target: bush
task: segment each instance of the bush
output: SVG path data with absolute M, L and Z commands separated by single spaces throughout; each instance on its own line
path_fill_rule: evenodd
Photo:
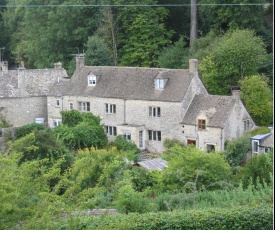
M 264 154 L 264 153 L 257 155 L 252 156 L 241 170 L 241 177 L 243 181 L 244 187 L 247 187 L 251 179 L 253 184 L 256 188 L 258 182 L 262 185 L 267 184 L 271 184 L 272 182 L 273 174 L 272 176 L 273 168 L 273 152 L 268 152 L 270 153 Z
M 140 151 L 136 145 L 136 144 L 130 141 L 127 141 L 122 135 L 118 135 L 116 138 L 110 145 L 115 147 L 120 151 L 124 151 L 126 154 L 128 159 L 136 162 L 138 157 L 138 155 L 140 152 Z
M 250 140 L 251 134 L 249 133 L 247 133 L 242 136 L 232 141 L 230 141 L 226 144 L 226 148 L 224 152 L 226 159 L 232 167 L 233 166 L 240 166 L 245 158 L 246 154 L 250 151 L 251 147 Z
M 42 130 L 46 128 L 41 124 L 33 123 L 29 124 L 27 124 L 22 126 L 17 129 L 15 136 L 17 139 L 22 137 L 34 131 L 35 130 Z

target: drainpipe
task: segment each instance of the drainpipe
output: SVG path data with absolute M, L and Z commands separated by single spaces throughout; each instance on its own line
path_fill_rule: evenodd
M 223 128 L 221 128 L 221 133 L 220 137 L 221 145 L 220 143 L 221 147 L 221 151 L 224 151 L 223 140 Z
M 122 99 L 124 100 L 124 114 L 123 123 L 126 124 L 126 99 Z

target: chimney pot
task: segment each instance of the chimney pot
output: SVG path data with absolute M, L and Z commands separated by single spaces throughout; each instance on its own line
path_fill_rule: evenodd
M 192 74 L 197 74 L 198 72 L 198 60 L 196 59 L 190 59 L 189 62 L 189 73 Z

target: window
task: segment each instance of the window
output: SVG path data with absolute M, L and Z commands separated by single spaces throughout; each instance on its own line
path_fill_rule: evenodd
M 164 89 L 164 79 L 155 79 L 155 89 Z
M 69 104 L 69 109 L 72 110 L 73 110 L 73 103 L 71 101 Z
M 113 126 L 105 126 L 105 131 L 107 135 L 112 136 L 117 136 L 117 128 Z
M 60 103 L 60 99 L 56 99 L 56 107 L 60 107 L 61 101 Z
M 249 120 L 244 120 L 244 131 L 245 131 L 249 130 L 249 126 L 250 126 Z
M 95 86 L 96 84 L 96 76 L 94 75 L 88 75 L 88 85 L 91 86 Z
M 85 112 L 90 111 L 90 102 L 78 102 L 79 107 L 79 111 L 81 112 Z
M 157 131 L 149 130 L 148 131 L 149 140 L 160 141 L 161 141 L 161 131 Z
M 149 117 L 160 117 L 161 115 L 160 107 L 149 107 Z
M 215 145 L 209 144 L 208 143 L 206 149 L 207 147 L 207 153 L 209 153 L 213 151 L 215 151 Z
M 187 145 L 189 145 L 194 144 L 192 145 L 196 146 L 196 140 L 191 139 L 187 139 Z
M 126 139 L 124 140 L 131 141 L 131 133 L 129 132 L 124 132 L 123 135 L 123 137 Z
M 110 113 L 116 113 L 116 105 L 114 104 L 105 104 L 106 109 L 106 113 L 112 114 Z
M 253 153 L 259 153 L 259 141 L 255 140 L 253 140 L 252 143 Z
M 53 119 L 53 124 L 52 122 L 53 127 L 56 127 L 60 125 L 62 121 L 60 120 L 62 119 Z
M 198 119 L 198 129 L 201 130 L 205 130 L 206 128 L 206 120 L 202 119 Z

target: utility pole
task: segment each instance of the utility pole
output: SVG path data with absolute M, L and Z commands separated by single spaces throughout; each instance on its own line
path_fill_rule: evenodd
M 194 51 L 193 42 L 197 39 L 198 35 L 198 19 L 197 6 L 198 0 L 190 0 L 191 5 L 190 22 L 190 49 L 192 54 Z
M 0 64 L 2 61 L 1 50 L 4 50 L 5 48 L 6 47 L 2 47 L 1 49 L 0 47 Z

